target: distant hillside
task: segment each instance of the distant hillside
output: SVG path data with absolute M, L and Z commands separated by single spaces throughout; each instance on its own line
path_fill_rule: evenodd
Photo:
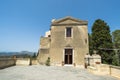
M 0 52 L 0 56 L 15 56 L 13 55 L 20 56 L 24 56 L 26 55 L 33 56 L 35 52 L 36 55 L 36 52 L 23 51 L 19 52 Z

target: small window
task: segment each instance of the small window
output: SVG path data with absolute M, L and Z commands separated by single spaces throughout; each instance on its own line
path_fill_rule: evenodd
M 48 35 L 48 37 L 51 37 L 51 35 Z
M 71 27 L 67 27 L 66 30 L 66 37 L 72 37 L 72 28 Z

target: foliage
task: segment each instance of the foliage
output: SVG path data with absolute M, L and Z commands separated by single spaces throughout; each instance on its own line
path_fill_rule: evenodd
M 119 49 L 120 47 L 120 30 L 116 30 L 112 32 L 113 41 L 114 47 L 115 49 Z M 117 66 L 120 65 L 120 50 L 118 51 L 119 50 L 115 50 L 115 56 L 113 58 L 113 64 Z
M 48 57 L 48 59 L 46 61 L 46 66 L 50 66 L 50 57 Z
M 114 50 L 114 53 L 113 60 L 112 64 L 116 66 L 120 66 L 120 50 Z
M 92 55 L 93 54 L 93 50 L 92 41 L 92 35 L 90 34 L 88 34 L 89 40 L 89 54 Z
M 34 53 L 32 57 L 32 58 L 36 59 L 37 55 L 36 57 L 36 53 Z
M 114 30 L 116 31 L 112 32 L 113 39 L 114 47 L 116 48 L 120 48 L 120 30 Z
M 23 56 L 23 58 L 28 58 L 32 57 L 28 54 L 24 54 L 20 56 Z
M 101 19 L 97 19 L 94 23 L 92 27 L 92 45 L 94 50 L 97 50 L 98 53 L 97 54 L 101 55 L 103 63 L 111 64 L 112 62 L 113 51 L 109 50 L 105 50 L 105 49 L 112 48 L 112 35 L 111 37 L 109 26 L 106 24 L 108 23 L 106 23 L 102 20 Z
M 113 60 L 112 64 L 116 66 L 120 66 L 119 61 L 119 59 L 118 54 L 115 53 L 114 57 L 113 55 Z

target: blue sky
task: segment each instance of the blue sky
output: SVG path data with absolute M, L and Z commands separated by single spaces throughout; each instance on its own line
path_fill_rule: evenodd
M 70 16 L 83 20 L 88 20 L 88 28 L 89 34 L 91 31 L 91 27 L 94 21 L 99 18 L 104 20 L 110 26 L 111 32 L 117 29 L 120 29 L 120 0 L 0 0 L 0 52 L 5 51 L 33 51 L 37 52 L 38 48 L 39 50 L 40 36 L 44 36 L 44 33 L 49 30 L 51 21 L 53 18 L 58 19 L 66 16 Z

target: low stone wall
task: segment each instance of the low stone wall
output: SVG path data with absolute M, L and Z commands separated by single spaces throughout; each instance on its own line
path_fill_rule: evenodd
M 110 73 L 109 69 L 110 71 L 109 66 L 110 65 L 102 64 L 98 64 L 100 65 L 93 66 L 89 66 L 87 67 L 88 71 L 94 74 L 103 75 L 109 75 Z
M 87 68 L 89 72 L 94 73 L 92 74 L 103 75 L 110 75 L 115 77 L 120 78 L 120 67 L 114 66 L 103 64 L 98 64 L 100 65 L 92 66 L 88 66 L 88 68 Z
M 10 59 L 6 58 L 0 58 L 0 69 L 2 69 L 10 66 L 14 66 L 16 61 L 14 59 L 8 58 Z
M 16 61 L 16 65 L 26 66 L 30 65 L 30 58 L 17 58 Z
M 31 65 L 35 65 L 39 64 L 38 61 L 39 60 L 33 60 L 35 59 L 31 60 Z
M 115 77 L 120 78 L 120 67 L 112 66 L 110 66 L 110 75 Z

